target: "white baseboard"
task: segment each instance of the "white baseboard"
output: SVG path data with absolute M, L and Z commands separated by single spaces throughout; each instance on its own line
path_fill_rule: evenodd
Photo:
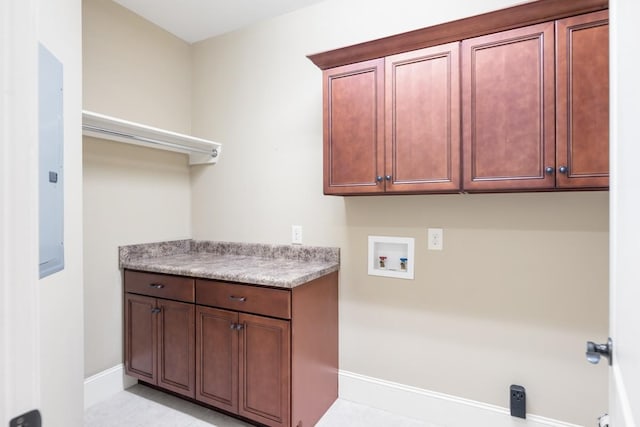
M 511 417 L 509 409 L 497 406 L 383 380 L 340 370 L 339 375 L 339 397 L 344 399 L 408 417 L 439 426 L 454 427 L 513 427 L 517 426 L 528 427 L 582 427 L 577 425 L 528 414 L 526 420 Z
M 582 427 L 577 425 L 534 415 L 527 414 L 527 420 L 522 420 L 511 417 L 508 409 L 493 405 L 396 383 L 341 370 L 339 374 L 339 397 L 344 399 L 440 426 L 453 427 L 512 427 L 516 426 L 527 427 Z M 86 379 L 84 385 L 85 409 L 90 407 L 137 383 L 137 379 L 124 375 L 124 366 L 120 364 L 90 377 Z
M 137 379 L 124 375 L 124 364 L 120 364 L 85 379 L 84 386 L 84 408 L 86 409 L 98 403 L 107 399 L 117 393 L 137 383 Z

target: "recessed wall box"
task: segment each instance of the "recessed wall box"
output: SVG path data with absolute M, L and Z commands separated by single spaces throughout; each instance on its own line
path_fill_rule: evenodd
M 368 274 L 373 275 L 414 280 L 414 265 L 415 261 L 414 252 L 414 248 L 415 242 L 414 238 L 383 236 L 368 236 Z
M 39 103 L 38 117 L 39 121 L 38 133 L 39 137 L 39 176 L 38 180 L 39 206 L 39 277 L 43 278 L 55 273 L 64 269 L 64 175 L 63 152 L 64 148 L 63 83 L 63 63 L 41 44 L 39 50 L 39 83 L 38 87 Z

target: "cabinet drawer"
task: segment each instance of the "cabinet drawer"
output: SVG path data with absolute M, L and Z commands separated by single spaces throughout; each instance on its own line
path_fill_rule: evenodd
M 198 304 L 223 308 L 239 311 L 287 319 L 291 319 L 291 296 L 288 290 L 271 289 L 248 285 L 234 284 L 220 282 L 209 280 L 196 280 L 196 303 Z
M 195 300 L 195 292 L 194 279 L 192 278 L 152 273 L 125 270 L 124 282 L 125 288 L 125 292 L 133 293 L 193 303 Z

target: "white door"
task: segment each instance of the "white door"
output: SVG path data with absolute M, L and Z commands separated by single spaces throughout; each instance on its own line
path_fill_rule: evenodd
M 613 363 L 610 373 L 610 411 L 612 427 L 634 427 L 640 423 L 640 336 L 638 332 L 640 324 L 640 128 L 640 60 L 638 54 L 640 2 L 636 0 L 611 0 L 610 5 L 611 104 L 610 109 L 611 144 L 610 239 L 610 333 L 613 340 Z
M 38 266 L 37 153 L 38 142 L 37 99 L 37 55 L 36 6 L 34 0 L 2 0 L 0 4 L 0 146 L 0 385 L 0 425 L 8 426 L 11 419 L 38 407 L 40 399 L 39 338 Z

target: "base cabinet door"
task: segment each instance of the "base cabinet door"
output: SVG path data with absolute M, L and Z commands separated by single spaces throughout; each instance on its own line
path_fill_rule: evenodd
M 239 414 L 243 416 L 268 426 L 290 426 L 290 387 L 291 381 L 290 344 L 290 322 L 281 320 L 246 314 L 239 314 L 239 321 L 240 328 L 239 359 L 240 366 L 239 373 L 239 397 L 240 401 Z
M 230 311 L 201 306 L 197 306 L 196 311 L 196 388 L 195 399 L 233 413 L 238 413 L 238 338 L 237 325 L 238 313 Z
M 194 373 L 195 331 L 194 322 L 194 305 L 190 304 L 127 293 L 125 297 L 125 366 L 126 374 L 137 378 L 143 381 L 189 397 L 194 397 L 195 388 Z
M 158 337 L 158 368 L 157 385 L 177 393 L 193 398 L 195 394 L 195 331 L 194 317 L 195 309 L 193 304 L 179 302 L 162 299 L 158 299 L 156 304 L 159 310 L 156 314 Z
M 126 374 L 152 384 L 157 384 L 157 323 L 155 319 L 156 300 L 155 298 L 126 293 L 125 298 L 125 368 Z

